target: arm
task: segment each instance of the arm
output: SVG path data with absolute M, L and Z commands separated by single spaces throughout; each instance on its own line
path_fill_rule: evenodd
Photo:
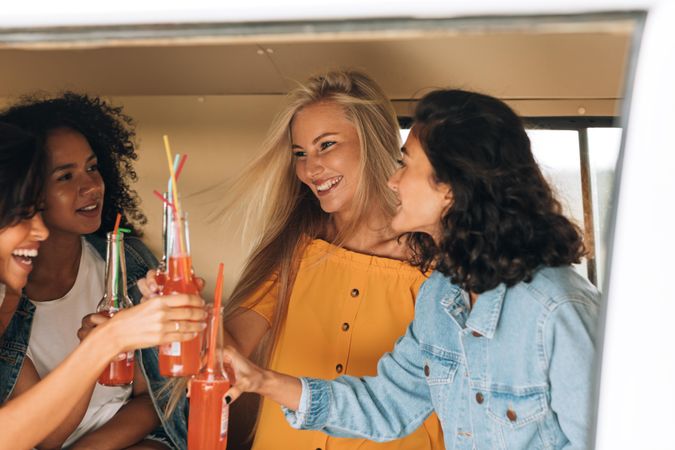
M 237 349 L 238 352 L 248 357 L 251 355 L 270 328 L 270 326 L 266 319 L 255 311 L 243 308 L 238 308 L 237 313 L 224 324 L 225 331 L 224 335 L 226 345 L 230 345 Z
M 184 341 L 194 338 L 205 326 L 204 320 L 203 301 L 196 296 L 177 295 L 147 302 L 118 314 L 104 325 L 98 327 L 55 369 L 46 377 L 21 395 L 7 402 L 0 410 L 0 426 L 4 432 L 0 442 L 0 450 L 13 450 L 33 447 L 64 421 L 81 398 L 94 383 L 106 365 L 120 352 L 153 346 L 174 341 Z M 176 332 L 175 322 L 180 322 L 180 332 Z
M 557 416 L 560 426 L 568 441 L 564 448 L 568 450 L 589 448 L 593 420 L 592 389 L 596 366 L 597 312 L 597 308 L 583 303 L 569 302 L 560 305 L 551 314 L 545 325 L 543 335 L 544 353 L 547 358 L 548 370 L 551 389 L 551 407 Z
M 404 337 L 400 339 L 392 353 L 385 355 L 378 364 L 378 375 L 374 377 L 356 377 L 344 376 L 332 381 L 313 379 L 299 379 L 260 368 L 250 363 L 232 349 L 225 350 L 226 360 L 230 361 L 235 373 L 236 384 L 229 394 L 233 399 L 241 392 L 254 392 L 264 395 L 285 407 L 287 419 L 294 428 L 320 430 L 334 436 L 347 437 L 360 437 L 378 441 L 388 441 L 404 436 L 416 430 L 433 410 L 429 391 L 423 376 L 423 363 L 419 354 L 413 323 Z
M 236 311 L 230 318 L 224 321 L 224 336 L 225 344 L 232 346 L 238 350 L 238 352 L 248 357 L 251 355 L 270 328 L 270 324 L 267 318 L 252 309 L 240 307 Z M 159 287 L 156 281 L 156 270 L 151 270 L 147 272 L 146 277 L 138 281 L 137 286 L 142 296 L 141 302 L 159 295 Z M 273 305 L 269 304 L 276 301 L 276 290 L 267 288 L 265 297 L 260 303 L 266 303 L 265 308 L 273 310 Z M 83 321 L 83 329 L 88 333 L 88 329 L 92 328 L 97 324 Z
M 70 449 L 75 450 L 93 449 L 100 450 L 126 448 L 140 441 L 160 424 L 159 420 L 148 392 L 147 384 L 140 368 L 140 364 L 136 363 L 134 369 L 133 398 L 126 404 L 104 425 L 79 439 Z
M 59 449 L 70 435 L 78 426 L 85 414 L 95 385 L 93 382 L 82 394 L 63 422 L 40 442 L 36 447 L 38 450 Z M 31 360 L 26 356 L 15 386 L 9 398 L 11 400 L 21 395 L 40 382 L 41 380 Z

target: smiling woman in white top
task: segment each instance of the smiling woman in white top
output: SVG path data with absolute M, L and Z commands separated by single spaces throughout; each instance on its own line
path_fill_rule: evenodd
M 135 286 L 138 279 L 158 262 L 138 237 L 145 217 L 139 207 L 139 200 L 130 185 L 136 179 L 132 163 L 137 157 L 133 122 L 121 109 L 97 97 L 68 92 L 55 97 L 37 97 L 24 99 L 0 114 L 0 119 L 28 130 L 44 141 L 46 173 L 45 177 L 43 218 L 50 234 L 43 244 L 17 308 L 26 315 L 22 325 L 14 323 L 5 332 L 5 337 L 15 346 L 27 346 L 28 356 L 15 379 L 16 365 L 0 364 L 0 375 L 6 379 L 0 385 L 0 399 L 20 395 L 54 369 L 79 343 L 77 333 L 83 316 L 94 312 L 104 292 L 104 254 L 106 232 L 112 231 L 118 212 L 122 218 L 119 225 L 132 231 L 123 242 L 127 265 L 126 280 L 132 302 L 141 298 Z M 161 386 L 164 382 L 157 373 L 157 353 L 149 349 L 137 354 L 132 387 L 110 388 L 91 383 L 88 393 L 59 428 L 40 444 L 47 448 L 66 446 L 73 448 L 126 448 L 179 449 L 185 446 L 186 430 L 178 424 L 185 422 L 181 407 L 169 419 L 161 422 L 159 409 L 162 405 Z M 25 353 L 21 350 L 16 359 L 21 362 Z
M 106 365 L 119 353 L 178 340 L 192 339 L 204 326 L 204 313 L 201 298 L 181 295 L 152 300 L 118 314 L 114 318 L 90 333 L 83 342 L 42 380 L 0 407 L 0 428 L 3 434 L 0 444 L 0 450 L 30 449 L 60 426 L 90 389 Z M 41 143 L 33 136 L 13 126 L 0 123 L 0 307 L 5 317 L 9 306 L 16 303 L 20 290 L 25 286 L 42 242 L 48 237 L 49 233 L 42 220 L 41 205 L 44 163 Z

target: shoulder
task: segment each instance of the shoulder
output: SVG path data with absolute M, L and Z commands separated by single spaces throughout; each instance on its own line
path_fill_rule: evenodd
M 452 283 L 451 278 L 437 271 L 433 271 L 421 285 L 418 296 L 420 300 L 423 298 L 445 298 L 456 295 L 462 290 L 458 286 Z
M 544 267 L 537 271 L 530 283 L 522 282 L 509 289 L 515 292 L 521 293 L 539 303 L 545 310 L 550 312 L 566 304 L 574 304 L 586 308 L 595 309 L 599 308 L 600 296 L 599 291 L 586 279 L 580 275 L 570 266 L 563 266 L 559 267 Z
M 133 254 L 134 257 L 138 257 L 143 262 L 150 265 L 154 267 L 157 263 L 157 260 L 154 255 L 140 238 L 132 236 L 125 238 L 125 252 L 128 253 Z

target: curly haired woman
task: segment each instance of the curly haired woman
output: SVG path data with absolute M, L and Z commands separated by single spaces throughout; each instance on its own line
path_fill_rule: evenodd
M 532 156 L 529 139 L 518 116 L 505 103 L 486 95 L 458 90 L 434 91 L 419 101 L 412 130 L 404 147 L 400 169 L 389 179 L 389 187 L 398 194 L 400 205 L 391 227 L 401 233 L 412 233 L 409 240 L 416 264 L 435 270 L 419 291 L 414 320 L 393 351 L 379 360 L 377 377 L 341 377 L 332 381 L 283 375 L 253 365 L 231 348 L 226 351 L 236 372 L 237 385 L 228 394 L 233 398 L 241 391 L 257 392 L 285 406 L 287 419 L 295 428 L 321 430 L 333 436 L 357 436 L 383 442 L 409 434 L 433 411 L 440 417 L 447 449 L 589 449 L 592 420 L 592 393 L 599 298 L 597 290 L 570 266 L 579 262 L 584 250 L 578 229 L 561 214 L 561 208 Z
M 149 301 L 141 305 L 116 314 L 114 318 L 98 328 L 43 380 L 18 396 L 0 405 L 0 428 L 2 432 L 0 450 L 31 449 L 62 424 L 114 355 L 131 350 L 179 340 L 193 339 L 200 327 L 199 316 L 204 317 L 201 299 L 195 296 L 176 296 L 171 299 L 165 298 Z M 0 122 L 0 311 L 2 318 L 1 341 L 6 324 L 11 330 L 22 326 L 23 320 L 32 320 L 32 315 L 15 314 L 13 309 L 33 267 L 32 260 L 39 254 L 40 244 L 49 236 L 40 213 L 44 180 L 43 147 L 35 137 L 14 126 Z M 18 361 L 17 370 L 24 358 L 21 344 L 9 348 L 3 344 L 1 352 L 3 362 Z M 175 328 L 180 321 L 180 334 Z
M 34 134 L 46 144 L 46 171 L 43 219 L 50 235 L 43 243 L 15 315 L 22 315 L 23 319 L 5 332 L 2 347 L 20 345 L 28 350 L 12 363 L 2 361 L 0 365 L 0 397 L 3 401 L 18 396 L 50 373 L 79 345 L 77 333 L 82 317 L 94 311 L 103 294 L 105 262 L 105 233 L 112 230 L 117 212 L 122 214 L 122 224 L 137 236 L 145 218 L 138 206 L 138 198 L 128 184 L 137 178 L 131 163 L 136 159 L 132 121 L 121 110 L 98 98 L 69 93 L 56 98 L 27 100 L 10 108 L 0 115 L 0 120 L 16 125 Z M 157 369 L 157 354 L 150 348 L 137 355 L 133 387 L 105 387 L 94 384 L 59 428 L 42 441 L 38 448 L 142 448 L 160 449 L 185 447 L 185 420 L 181 407 L 169 418 L 165 418 L 154 409 L 163 407 L 155 392 L 163 384 Z M 130 237 L 125 240 L 127 279 L 131 297 L 137 302 L 140 297 L 136 283 L 157 261 L 137 237 Z

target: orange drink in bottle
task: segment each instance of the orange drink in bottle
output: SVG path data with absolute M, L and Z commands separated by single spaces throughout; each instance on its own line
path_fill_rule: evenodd
M 122 309 L 133 307 L 133 304 L 128 296 L 126 280 L 127 276 L 124 251 L 124 238 L 122 232 L 107 233 L 106 278 L 104 295 L 96 310 L 110 317 Z M 133 383 L 134 373 L 134 351 L 128 351 L 123 359 L 114 359 L 98 378 L 99 384 L 110 386 L 127 385 Z
M 167 263 L 166 276 L 161 295 L 182 294 L 198 294 L 199 290 L 193 275 L 187 229 L 187 221 L 184 217 L 179 221 L 173 219 L 169 234 L 169 246 L 170 250 Z M 174 342 L 160 346 L 159 353 L 159 366 L 161 375 L 167 377 L 188 376 L 198 374 L 201 367 L 202 333 L 192 340 L 180 342 Z
M 220 297 L 222 290 L 223 265 L 221 264 L 219 270 L 215 301 L 209 323 L 207 363 L 200 373 L 191 380 L 190 409 L 188 423 L 188 450 L 226 450 L 229 415 L 229 406 L 225 400 L 225 396 L 230 387 L 230 380 L 224 369 L 220 352 L 218 352 L 218 344 L 223 342 L 223 335 L 221 318 Z

